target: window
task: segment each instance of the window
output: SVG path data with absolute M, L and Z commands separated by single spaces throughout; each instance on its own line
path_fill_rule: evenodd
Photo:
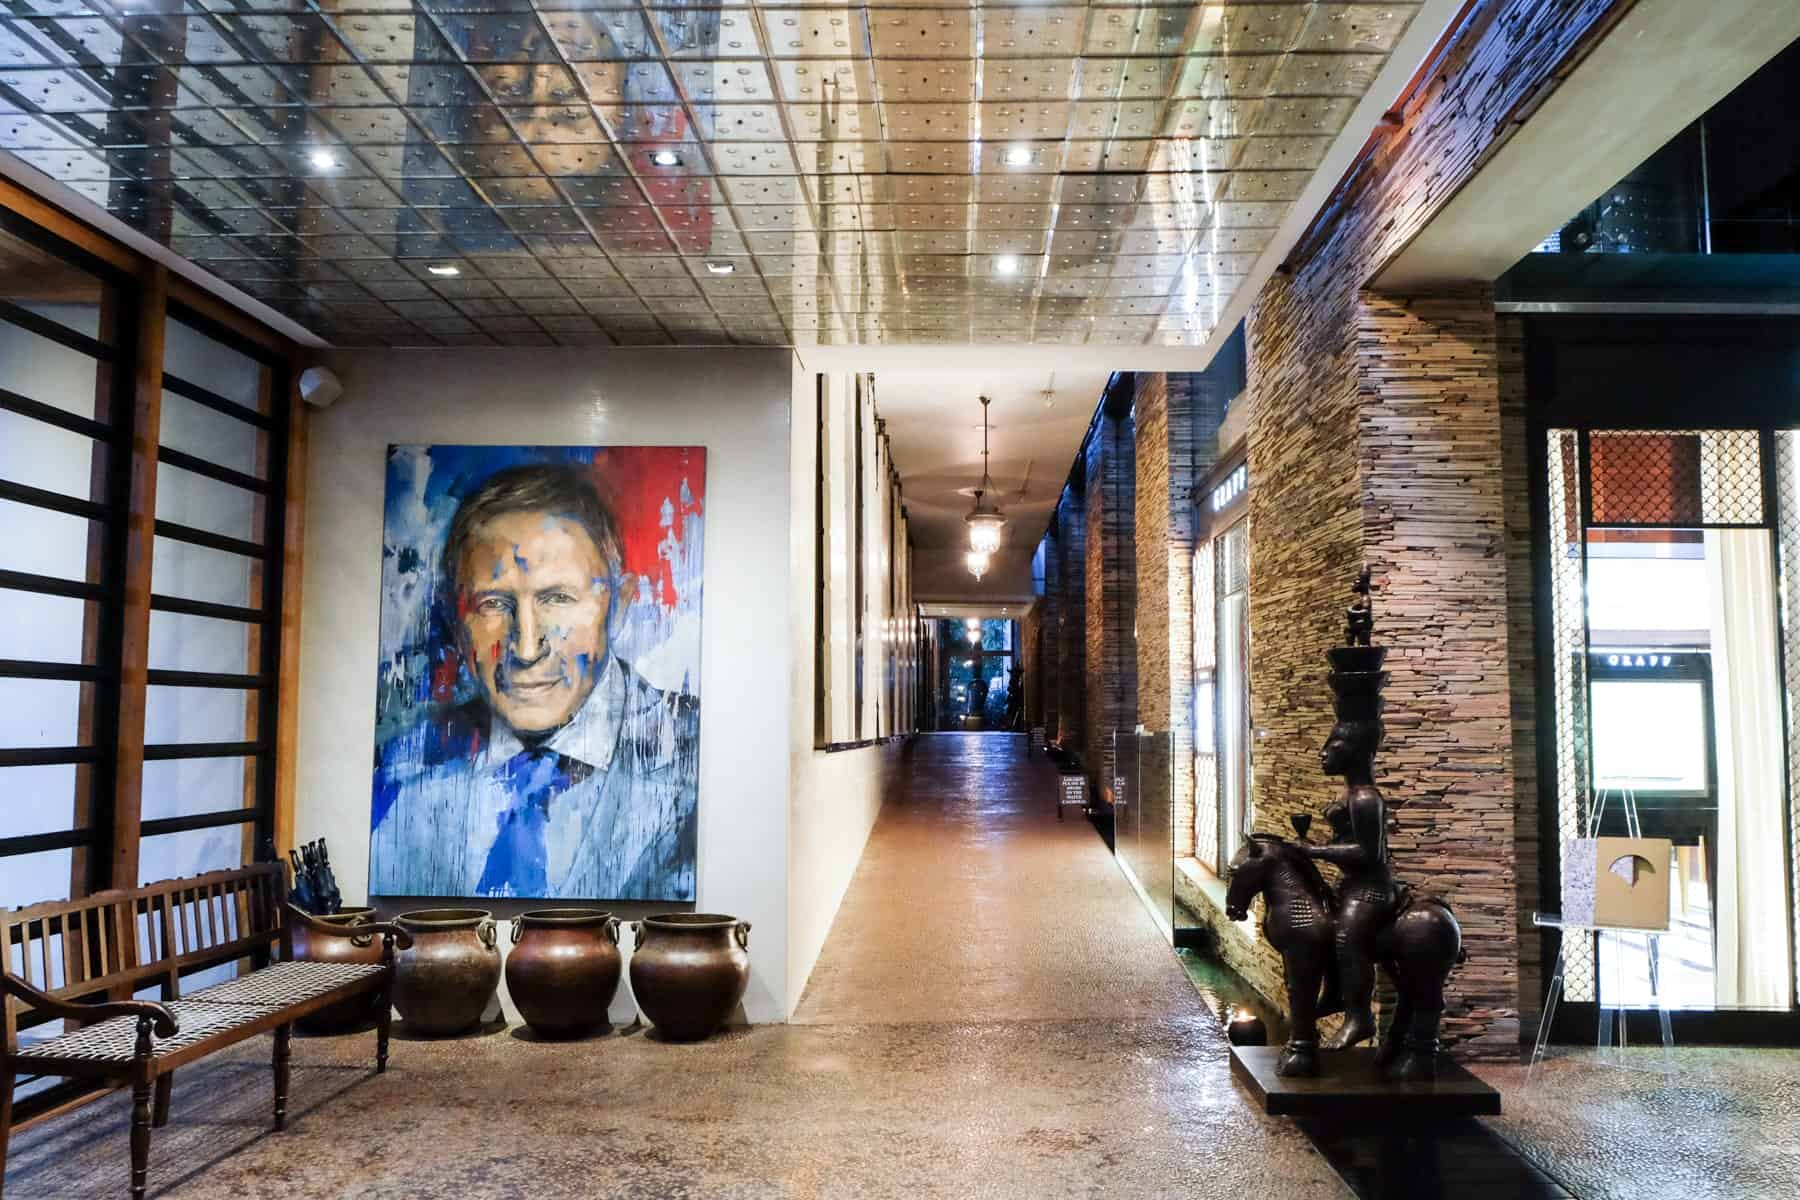
M 1193 559 L 1194 671 L 1193 714 L 1193 856 L 1213 872 L 1221 872 L 1252 825 L 1252 749 L 1250 720 L 1248 474 L 1247 461 L 1221 461 L 1195 496 L 1200 532 Z
M 0 586 L 0 905 L 15 906 L 244 864 L 272 835 L 275 779 L 274 744 L 287 445 L 287 369 L 281 358 L 138 282 L 132 273 L 0 209 Z M 161 396 L 138 393 L 143 357 L 161 352 Z M 133 498 L 150 495 L 155 509 L 133 527 Z
M 0 859 L 0 906 L 77 896 L 106 885 L 111 849 L 111 797 L 115 783 L 125 524 L 132 414 L 132 293 L 122 273 L 0 212 L 0 565 Z
M 1215 699 L 1219 769 L 1219 831 L 1221 862 L 1225 861 L 1251 827 L 1251 768 L 1248 587 L 1248 522 L 1240 520 L 1219 538 L 1216 618 L 1217 654 L 1217 687 Z
M 1556 787 L 1546 798 L 1559 847 L 1584 836 L 1644 836 L 1671 842 L 1669 926 L 1655 941 L 1629 934 L 1564 932 L 1562 951 L 1564 995 L 1577 1003 L 1643 1004 L 1656 994 L 1671 1008 L 1788 1010 L 1793 1006 L 1790 775 L 1796 754 L 1783 720 L 1794 689 L 1794 599 L 1781 585 L 1793 561 L 1792 433 L 1736 429 L 1675 430 L 1550 429 L 1544 441 L 1552 657 L 1546 747 Z
M 285 486 L 285 420 L 274 403 L 276 370 L 178 308 L 167 322 L 160 420 L 147 691 L 139 883 L 187 875 L 249 862 L 268 833 L 274 782 L 272 711 L 278 651 L 282 490 Z

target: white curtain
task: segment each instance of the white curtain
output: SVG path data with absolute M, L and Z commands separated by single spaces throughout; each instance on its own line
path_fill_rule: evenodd
M 1764 529 L 1724 529 L 1704 532 L 1712 612 L 1711 652 L 1719 801 L 1718 879 L 1711 881 L 1717 918 L 1717 1005 L 1788 1009 L 1792 994 L 1783 816 L 1784 760 L 1771 535 Z

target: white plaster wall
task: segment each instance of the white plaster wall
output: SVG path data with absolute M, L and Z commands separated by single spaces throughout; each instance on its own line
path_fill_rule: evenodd
M 899 752 L 897 743 L 829 754 L 798 746 L 794 753 L 789 822 L 789 1013 L 797 1005 L 856 869 L 883 802 L 887 761 Z
M 784 1020 L 790 1010 L 789 881 L 790 716 L 796 644 L 782 632 L 798 589 L 810 600 L 810 575 L 799 589 L 790 586 L 790 353 L 782 350 L 686 350 L 366 351 L 334 356 L 346 393 L 334 407 L 313 415 L 310 435 L 303 596 L 296 828 L 300 840 L 327 836 L 347 903 L 366 897 L 385 449 L 390 443 L 619 445 L 700 444 L 708 449 L 699 807 L 698 909 L 731 913 L 752 922 L 752 976 L 744 1013 L 752 1022 Z M 630 1009 L 623 987 L 615 1015 Z
M 788 576 L 797 582 L 790 592 L 789 627 L 794 686 L 790 695 L 789 726 L 792 731 L 788 828 L 788 989 L 790 1011 L 797 1005 L 876 820 L 883 798 L 884 759 L 898 751 L 892 746 L 824 753 L 813 749 L 815 653 L 815 614 L 814 579 L 816 488 L 816 398 L 812 373 L 801 369 L 795 361 L 789 508 L 796 516 L 790 531 Z

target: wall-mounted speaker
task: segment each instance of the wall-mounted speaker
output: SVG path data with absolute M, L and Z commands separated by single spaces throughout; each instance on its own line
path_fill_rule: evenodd
M 334 372 L 324 366 L 315 366 L 304 369 L 297 380 L 302 401 L 308 406 L 315 409 L 326 409 L 342 395 L 343 388 L 341 382 Z

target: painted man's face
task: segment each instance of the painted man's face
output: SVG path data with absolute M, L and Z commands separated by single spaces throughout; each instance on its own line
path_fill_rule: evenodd
M 566 724 L 587 699 L 606 661 L 608 612 L 613 599 L 606 564 L 597 546 L 579 524 L 541 512 L 519 512 L 498 516 L 475 527 L 458 566 L 458 607 L 465 648 L 492 708 L 519 734 L 545 734 Z

